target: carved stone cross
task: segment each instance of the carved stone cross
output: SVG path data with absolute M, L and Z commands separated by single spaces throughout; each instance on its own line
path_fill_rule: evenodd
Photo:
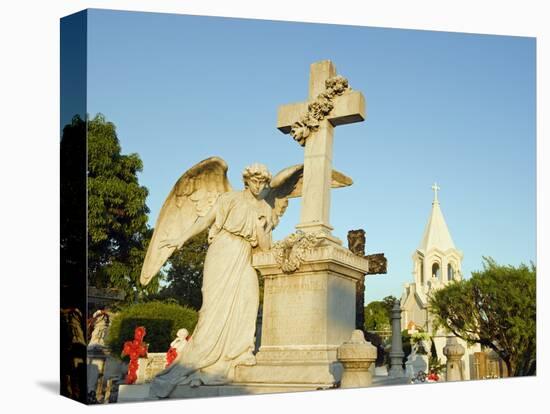
M 331 100 L 332 108 L 328 114 L 320 121 L 316 130 L 307 133 L 305 140 L 303 187 L 300 223 L 295 227 L 306 232 L 322 232 L 330 237 L 332 228 L 329 223 L 330 213 L 330 192 L 332 177 L 332 162 L 334 127 L 340 125 L 364 121 L 365 117 L 365 101 L 361 92 L 349 90 L 337 95 Z M 326 91 L 326 80 L 336 77 L 336 69 L 330 60 L 313 63 L 310 68 L 309 95 L 308 101 L 279 106 L 277 128 L 285 134 L 290 134 L 293 128 L 308 111 L 308 107 L 321 94 Z

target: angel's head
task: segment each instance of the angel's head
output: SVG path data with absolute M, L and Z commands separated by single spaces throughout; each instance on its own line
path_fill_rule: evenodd
M 245 168 L 242 174 L 245 187 L 256 197 L 258 197 L 270 181 L 272 177 L 266 166 L 262 164 L 256 163 Z

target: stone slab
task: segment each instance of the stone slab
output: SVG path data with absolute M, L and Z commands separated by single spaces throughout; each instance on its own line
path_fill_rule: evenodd
M 410 379 L 406 377 L 400 377 L 380 376 L 374 376 L 372 382 L 372 386 L 380 386 L 399 385 L 403 385 L 410 384 Z
M 188 385 L 179 385 L 169 397 L 171 399 L 202 398 L 224 396 L 252 395 L 278 393 L 301 392 L 310 391 L 335 389 L 322 384 L 272 384 L 268 383 L 264 384 L 234 383 L 235 384 L 220 386 L 202 386 L 193 388 Z M 120 385 L 117 403 L 124 402 L 135 402 L 157 400 L 159 399 L 149 397 L 150 384 L 130 385 Z M 411 383 L 407 378 L 393 378 L 384 376 L 380 377 L 373 377 L 372 386 L 405 385 Z
M 240 366 L 236 367 L 236 379 L 241 383 L 263 384 L 268 383 L 281 385 L 296 384 L 301 384 L 302 386 L 320 387 L 330 388 L 340 381 L 342 375 L 343 369 L 342 365 L 337 362 L 328 361 L 315 363 L 309 362 L 295 363 L 284 361 L 284 362 L 265 364 L 258 364 L 254 366 Z
M 206 386 L 192 387 L 188 385 L 180 385 L 170 394 L 169 399 L 203 398 L 225 396 L 252 395 L 278 393 L 299 392 L 331 389 L 322 384 L 312 384 L 308 385 L 298 384 L 255 384 L 235 383 L 230 385 L 216 386 Z M 149 396 L 150 384 L 141 384 L 137 385 L 120 385 L 117 403 L 126 402 L 134 402 L 158 400 Z
M 118 392 L 118 397 L 117 402 L 137 402 L 141 401 L 154 400 L 149 397 L 150 384 L 133 384 L 135 385 L 120 384 Z

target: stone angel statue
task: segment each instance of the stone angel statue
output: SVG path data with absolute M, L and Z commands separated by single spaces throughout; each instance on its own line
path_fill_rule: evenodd
M 291 166 L 281 171 L 274 178 L 263 164 L 253 164 L 243 170 L 244 190 L 233 191 L 227 177 L 227 164 L 221 158 L 212 157 L 198 163 L 180 177 L 169 194 L 160 212 L 141 272 L 140 282 L 145 285 L 157 274 L 168 258 L 190 238 L 209 228 L 208 240 L 209 246 L 204 263 L 202 292 L 203 300 L 197 324 L 190 340 L 174 362 L 154 379 L 151 385 L 151 396 L 167 397 L 177 384 L 223 384 L 231 381 L 235 365 L 252 365 L 256 362 L 253 353 L 255 328 L 259 302 L 259 288 L 257 275 L 252 265 L 253 249 L 269 250 L 271 246 L 271 233 L 288 206 L 288 198 L 301 196 L 303 165 Z M 352 180 L 339 173 L 333 172 L 333 186 L 338 187 L 350 185 Z

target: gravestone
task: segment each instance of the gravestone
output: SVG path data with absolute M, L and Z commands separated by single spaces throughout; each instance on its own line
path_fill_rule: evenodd
M 141 384 L 150 382 L 158 373 L 165 369 L 167 362 L 166 353 L 148 353 L 146 358 L 138 358 L 138 364 L 137 377 L 136 384 Z
M 420 372 L 426 373 L 428 371 L 429 361 L 429 356 L 423 352 L 425 352 L 425 346 L 420 346 L 417 344 L 415 344 L 412 349 L 412 350 L 407 359 L 406 364 L 406 374 L 409 379 L 411 379 L 416 376 Z
M 332 148 L 335 126 L 365 120 L 365 104 L 361 92 L 349 90 L 346 79 L 337 76 L 332 61 L 322 61 L 311 65 L 309 100 L 301 103 L 286 105 L 279 108 L 278 127 L 283 133 L 290 133 L 304 148 L 304 185 L 302 195 L 301 222 L 295 227 L 299 230 L 269 252 L 256 253 L 253 258 L 253 265 L 264 277 L 264 293 L 262 331 L 262 344 L 256 356 L 256 366 L 236 366 L 236 382 L 252 384 L 291 384 L 313 387 L 333 387 L 341 380 L 342 365 L 337 359 L 337 348 L 350 338 L 355 326 L 356 286 L 369 271 L 368 260 L 353 253 L 341 245 L 341 241 L 333 236 L 329 220 L 332 161 Z M 315 111 L 322 105 L 332 109 L 320 117 Z M 292 257 L 300 259 L 288 264 L 289 257 L 280 247 L 295 253 Z
M 113 385 L 123 381 L 127 368 L 126 364 L 112 356 L 108 348 L 96 345 L 89 346 L 87 354 L 88 380 L 88 395 L 94 393 L 94 398 L 98 404 L 107 401 Z
M 474 352 L 474 374 L 471 379 L 482 379 L 486 378 L 487 374 L 487 354 L 484 352 Z
M 106 346 L 105 341 L 113 314 L 105 310 L 98 310 L 93 315 L 93 319 L 92 330 L 88 344 L 87 351 L 87 367 L 88 395 L 94 397 L 90 399 L 94 403 L 103 403 L 108 396 L 106 395 L 109 391 L 108 381 L 121 381 L 124 375 L 124 364 L 112 356 L 108 347 Z

